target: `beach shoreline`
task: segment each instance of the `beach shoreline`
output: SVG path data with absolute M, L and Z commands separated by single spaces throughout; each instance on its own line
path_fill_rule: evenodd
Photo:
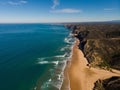
M 120 76 L 120 74 L 112 73 L 112 72 L 101 69 L 90 67 L 88 62 L 86 58 L 85 58 L 83 53 L 79 48 L 78 46 L 80 43 L 79 39 L 76 38 L 75 42 L 72 48 L 72 52 L 71 50 L 72 53 L 70 58 L 67 62 L 66 67 L 64 71 L 64 80 L 63 84 L 61 88 L 61 90 L 93 90 L 95 82 L 98 80 L 103 80 L 109 78 L 113 76 Z M 119 72 L 118 70 L 117 72 Z

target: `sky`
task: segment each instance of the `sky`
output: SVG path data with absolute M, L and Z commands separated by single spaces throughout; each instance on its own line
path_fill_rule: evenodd
M 33 23 L 58 22 L 81 22 L 98 21 L 105 21 L 116 20 L 120 20 L 120 0 L 0 0 L 0 23 Z

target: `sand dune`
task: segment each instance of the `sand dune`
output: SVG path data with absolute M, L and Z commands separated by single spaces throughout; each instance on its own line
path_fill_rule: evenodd
M 71 62 L 69 68 L 67 69 L 70 83 L 70 89 L 73 90 L 92 90 L 94 86 L 94 83 L 98 80 L 100 79 L 101 80 L 109 78 L 113 76 L 120 76 L 120 71 L 114 70 L 113 71 L 113 72 L 108 71 L 100 69 L 94 68 L 91 67 L 87 65 L 88 63 L 82 52 L 78 47 L 79 43 L 80 43 L 78 39 L 76 39 L 76 42 L 73 48 L 73 52 L 72 50 L 73 53 L 71 58 Z

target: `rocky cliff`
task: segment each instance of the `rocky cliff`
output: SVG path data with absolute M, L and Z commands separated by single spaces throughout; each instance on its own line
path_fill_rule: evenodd
M 78 38 L 80 40 L 80 44 L 79 47 L 83 52 L 88 61 L 92 67 L 96 67 L 112 71 L 111 67 L 112 68 L 120 70 L 120 24 L 66 24 L 65 26 L 69 29 L 71 29 L 74 36 Z M 93 90 L 120 90 L 120 77 L 113 77 L 102 81 L 100 80 L 96 81 L 95 86 Z
M 96 81 L 95 86 L 93 90 L 120 90 L 120 77 L 113 77 L 102 81 L 100 80 Z
M 119 69 L 120 71 L 120 24 L 67 24 L 66 27 L 72 30 L 74 35 L 75 35 L 75 37 L 79 38 L 80 42 L 81 42 L 79 46 L 79 47 L 83 52 L 88 61 L 91 65 L 91 66 L 95 67 L 99 67 L 105 69 L 110 69 L 110 67 L 112 68 Z

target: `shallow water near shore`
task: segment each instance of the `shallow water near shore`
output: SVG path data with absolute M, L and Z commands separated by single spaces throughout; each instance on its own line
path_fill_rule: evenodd
M 66 64 L 66 60 L 69 58 L 71 50 L 71 46 L 72 46 L 74 41 L 69 34 L 71 32 L 62 25 L 40 24 L 0 24 L 0 90 L 57 90 L 61 87 L 63 80 L 64 77 L 63 72 Z

